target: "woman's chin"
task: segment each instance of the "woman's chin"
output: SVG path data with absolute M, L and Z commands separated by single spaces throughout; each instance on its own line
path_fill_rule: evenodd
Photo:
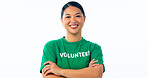
M 75 35 L 76 35 L 80 32 L 70 32 L 70 34 Z

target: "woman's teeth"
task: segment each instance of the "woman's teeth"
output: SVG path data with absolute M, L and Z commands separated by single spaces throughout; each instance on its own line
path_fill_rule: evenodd
M 70 25 L 70 28 L 75 29 L 80 25 Z
M 73 25 L 70 27 L 77 27 L 77 25 Z

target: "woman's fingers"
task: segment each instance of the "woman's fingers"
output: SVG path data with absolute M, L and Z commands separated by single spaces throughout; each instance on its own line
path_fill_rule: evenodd
M 47 67 L 44 71 L 44 75 L 49 69 L 50 71 L 50 66 L 48 69 Z
M 52 73 L 51 70 L 48 70 L 45 74 L 46 76 L 50 73 Z
M 92 62 L 96 59 L 94 59 L 90 61 L 89 66 L 93 64 Z
M 89 63 L 89 67 L 95 67 L 99 65 L 100 64 L 93 64 L 99 61 L 98 60 L 94 61 L 96 59 L 91 60 L 91 62 Z
M 91 60 L 92 63 L 95 59 L 92 59 L 94 60 Z
M 47 65 L 42 69 L 44 74 L 45 72 L 46 74 L 46 71 L 50 70 L 50 66 L 52 65 Z
M 50 61 L 48 61 L 43 64 L 46 65 L 43 69 L 42 68 L 44 75 L 49 69 L 50 71 L 50 66 L 54 63 Z M 51 64 L 49 65 L 46 64 Z
M 93 59 L 89 64 L 89 65 L 93 65 L 94 63 L 98 62 L 98 60 L 94 61 L 96 59 Z
M 49 75 L 47 74 L 54 73 L 56 75 L 60 75 L 59 72 L 61 69 L 60 67 L 59 67 L 54 63 L 50 61 L 48 61 L 43 64 L 47 66 L 44 67 L 43 69 L 43 72 L 41 72 L 45 75 Z M 50 65 L 46 65 L 47 64 L 51 64 Z
M 99 65 L 99 64 L 93 64 L 92 67 L 100 66 Z
M 92 64 L 93 64 L 99 61 L 97 60 L 98 61 L 93 61 Z

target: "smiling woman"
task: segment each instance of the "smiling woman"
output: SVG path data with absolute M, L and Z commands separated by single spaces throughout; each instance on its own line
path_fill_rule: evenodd
M 46 43 L 44 47 L 41 65 L 40 72 L 42 73 L 43 77 L 44 78 L 52 77 L 59 78 L 63 78 L 67 77 L 74 78 L 102 78 L 103 73 L 105 70 L 103 59 L 103 56 L 101 48 L 98 44 L 85 40 L 81 35 L 81 31 L 85 21 L 86 17 L 84 11 L 82 7 L 79 3 L 72 1 L 64 5 L 63 9 L 62 7 L 61 17 L 61 21 L 63 25 L 67 31 L 67 35 L 61 38 L 56 40 L 52 40 Z
M 81 30 L 82 28 L 86 17 L 84 16 L 83 15 L 80 9 L 76 7 L 72 6 L 69 6 L 69 7 L 65 9 L 63 17 L 63 20 L 61 17 L 61 20 L 67 31 L 68 31 L 67 34 L 73 34 L 73 35 L 77 34 L 81 34 Z
M 83 9 L 81 5 L 75 2 L 70 2 L 66 4 L 65 4 L 63 8 L 62 7 L 61 17 L 61 21 L 65 27 L 68 32 L 67 31 L 67 35 L 69 33 L 73 34 L 77 34 L 77 33 L 81 34 L 81 30 L 82 28 L 86 17 Z

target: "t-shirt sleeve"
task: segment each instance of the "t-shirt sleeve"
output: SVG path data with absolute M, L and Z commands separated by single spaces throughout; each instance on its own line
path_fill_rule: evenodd
M 103 66 L 103 72 L 105 72 L 105 68 L 104 64 L 102 51 L 101 46 L 100 47 L 97 43 L 92 50 L 91 53 L 91 60 L 95 59 L 95 62 L 97 60 L 99 61 L 94 64 L 102 64 Z
M 53 52 L 55 52 L 53 48 L 53 45 L 50 43 L 46 43 L 43 50 L 43 53 L 41 62 L 40 73 L 42 73 L 42 68 L 43 68 L 47 65 L 43 65 L 44 63 L 48 61 L 52 61 L 52 62 L 56 63 L 55 53 Z

